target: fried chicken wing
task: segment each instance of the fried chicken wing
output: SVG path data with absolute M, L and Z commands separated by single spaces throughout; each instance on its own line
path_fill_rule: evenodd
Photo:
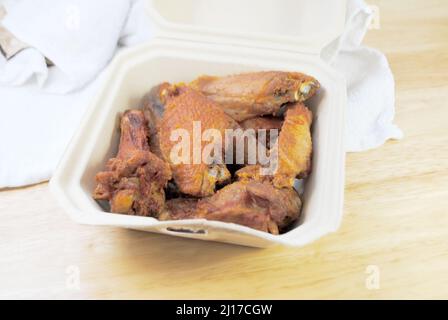
M 167 95 L 164 114 L 159 124 L 159 134 L 160 148 L 165 160 L 170 163 L 174 179 L 181 192 L 193 196 L 202 197 L 212 195 L 217 184 L 222 184 L 230 179 L 230 174 L 222 160 L 214 163 L 214 159 L 224 159 L 223 153 L 226 147 L 220 139 L 221 145 L 217 154 L 213 154 L 209 165 L 202 157 L 205 145 L 212 144 L 216 142 L 205 143 L 201 138 L 203 133 L 209 129 L 216 129 L 221 138 L 225 136 L 225 129 L 232 129 L 238 127 L 237 123 L 227 115 L 212 101 L 197 91 L 185 86 L 176 86 L 174 91 Z M 181 152 L 182 162 L 177 159 L 178 154 L 172 154 L 182 137 L 173 141 L 172 136 L 175 132 L 187 135 L 188 155 Z M 199 160 L 195 155 L 194 147 L 199 145 Z M 200 129 L 194 130 L 195 126 L 200 126 Z
M 112 212 L 148 216 L 155 216 L 163 210 L 165 203 L 165 195 L 164 188 L 171 177 L 171 171 L 168 164 L 149 151 L 148 141 L 149 133 L 146 121 L 142 111 L 138 110 L 128 110 L 122 115 L 121 122 L 121 134 L 118 153 L 116 157 L 109 159 L 106 166 L 106 170 L 98 173 L 96 176 L 97 185 L 93 193 L 94 199 L 101 200 L 109 200 Z
M 259 72 L 247 73 L 222 77 L 202 76 L 191 82 L 189 86 L 201 92 L 206 96 L 214 101 L 229 115 L 237 121 L 241 121 L 263 115 L 274 114 L 278 113 L 283 104 L 291 102 L 304 101 L 314 95 L 320 85 L 318 81 L 312 77 L 301 73 L 295 72 L 268 71 L 266 72 Z
M 271 218 L 266 204 L 257 203 L 257 199 L 253 197 L 248 188 L 248 184 L 237 182 L 229 185 L 220 190 L 213 196 L 209 198 L 201 200 L 198 204 L 198 208 L 199 216 L 209 220 L 215 220 L 240 224 L 259 230 L 276 234 L 278 233 L 278 228 L 275 223 Z
M 276 234 L 300 216 L 301 201 L 296 191 L 291 188 L 276 189 L 269 183 L 263 183 L 256 181 L 250 181 L 248 182 L 236 182 L 226 186 L 211 197 L 205 198 L 199 200 L 191 199 L 178 199 L 167 201 L 167 209 L 161 216 L 161 220 L 173 220 L 201 218 L 226 222 L 230 222 L 247 226 L 259 230 Z
M 307 177 L 311 170 L 312 142 L 311 134 L 312 114 L 310 110 L 302 103 L 295 103 L 288 107 L 285 117 L 284 123 L 277 144 L 273 147 L 278 153 L 278 168 L 274 175 L 273 184 L 277 187 L 282 187 L 293 186 L 295 177 Z
M 237 179 L 241 181 L 255 180 L 260 181 L 272 181 L 277 188 L 292 187 L 294 183 L 294 179 L 298 177 L 302 178 L 307 176 L 311 169 L 312 142 L 310 128 L 312 121 L 312 112 L 302 103 L 295 103 L 288 106 L 286 113 L 285 118 L 277 143 L 271 148 L 270 153 L 275 152 L 277 156 L 271 158 L 277 163 L 271 167 L 275 168 L 272 173 L 268 172 L 262 175 L 260 165 L 253 165 L 244 167 L 236 172 Z

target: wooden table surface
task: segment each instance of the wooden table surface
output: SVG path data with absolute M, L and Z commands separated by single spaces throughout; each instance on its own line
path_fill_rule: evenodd
M 380 8 L 381 28 L 369 32 L 365 43 L 384 51 L 388 57 L 396 79 L 396 122 L 406 134 L 402 141 L 390 141 L 380 148 L 362 153 L 348 154 L 346 168 L 345 216 L 340 230 L 300 249 L 281 248 L 255 249 L 217 243 L 197 241 L 128 230 L 78 225 L 71 221 L 52 197 L 46 184 L 0 192 L 0 297 L 9 298 L 285 298 L 448 298 L 448 2 L 443 0 L 384 1 L 369 1 Z

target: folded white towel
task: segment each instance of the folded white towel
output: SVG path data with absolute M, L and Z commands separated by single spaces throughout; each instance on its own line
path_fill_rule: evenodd
M 361 45 L 363 39 L 374 14 L 373 10 L 365 4 L 363 0 L 349 0 L 347 4 L 346 28 L 342 36 L 323 50 L 322 56 L 326 59 L 341 73 L 346 77 L 348 98 L 346 132 L 346 151 L 351 152 L 362 151 L 381 146 L 387 139 L 399 139 L 404 135 L 399 128 L 393 124 L 395 99 L 395 88 L 394 79 L 387 60 L 381 52 Z
M 118 40 L 128 13 L 130 4 L 130 0 L 78 0 L 74 1 L 60 0 L 21 0 L 6 6 L 7 14 L 2 23 L 16 37 L 30 46 L 38 49 L 39 53 L 54 62 L 54 67 L 47 68 L 44 60 L 37 63 L 37 58 L 28 53 L 36 67 L 34 73 L 38 78 L 39 83 L 46 92 L 59 93 L 66 93 L 82 87 L 96 76 L 106 65 L 113 56 L 116 49 Z M 15 84 L 22 84 L 28 79 L 22 76 L 13 80 Z M 12 77 L 11 72 L 6 72 L 7 81 Z M 31 77 L 33 73 L 29 72 L 27 76 Z M 5 82 L 0 76 L 0 83 Z M 17 71 L 12 69 L 6 71 Z
M 129 46 L 148 40 L 153 33 L 144 9 L 145 0 L 57 0 L 22 0 L 4 1 L 8 12 L 4 25 L 18 38 L 32 47 L 22 51 L 8 61 L 0 54 L 0 160 L 0 187 L 12 187 L 35 183 L 49 179 L 82 116 L 86 107 L 102 80 L 101 71 L 120 46 Z M 394 81 L 385 57 L 378 51 L 359 46 L 372 16 L 371 10 L 360 0 L 349 0 L 346 30 L 340 38 L 325 49 L 321 55 L 348 78 L 347 151 L 359 151 L 378 146 L 390 138 L 399 138 L 402 132 L 392 124 L 394 112 Z M 48 58 L 56 65 L 48 69 L 44 57 Z
M 45 0 L 4 1 L 8 13 L 5 22 L 11 32 L 24 42 L 34 47 L 23 50 L 8 61 L 0 54 L 0 135 L 0 187 L 13 187 L 35 183 L 49 179 L 92 97 L 99 87 L 102 80 L 100 72 L 120 47 L 135 45 L 149 39 L 151 33 L 151 26 L 146 16 L 144 8 L 146 1 L 142 0 L 125 1 L 119 0 L 64 0 L 52 1 L 45 6 Z M 48 68 L 43 53 L 56 65 Z M 57 31 L 51 31 L 52 26 L 58 26 Z M 60 20 L 63 16 L 68 20 Z

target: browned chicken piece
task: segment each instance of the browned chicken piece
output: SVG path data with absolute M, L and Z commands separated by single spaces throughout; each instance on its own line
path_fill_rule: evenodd
M 277 226 L 279 231 L 281 231 L 288 227 L 290 224 L 298 219 L 300 215 L 302 204 L 300 197 L 296 190 L 293 188 L 287 188 L 277 189 L 270 183 L 261 183 L 254 181 L 252 181 L 247 184 L 247 190 L 256 205 L 263 208 L 267 208 L 270 218 Z
M 173 177 L 181 192 L 190 195 L 200 197 L 208 196 L 214 193 L 216 184 L 222 184 L 230 179 L 230 173 L 224 164 L 218 162 L 205 163 L 201 157 L 205 146 L 212 142 L 203 142 L 201 138 L 196 136 L 193 129 L 195 125 L 200 125 L 200 134 L 209 129 L 215 129 L 219 131 L 221 137 L 225 137 L 225 129 L 232 129 L 238 127 L 238 124 L 221 110 L 214 102 L 197 91 L 185 86 L 179 85 L 166 96 L 165 111 L 159 125 L 159 138 L 161 151 L 165 160 L 169 162 L 173 173 Z M 180 129 L 189 134 L 190 151 L 195 145 L 199 146 L 199 159 L 195 158 L 192 150 L 187 155 L 181 154 L 183 164 L 179 159 L 172 159 L 172 152 L 176 149 L 175 146 L 180 144 L 181 138 L 172 142 L 171 135 L 176 129 Z M 211 159 L 224 158 L 222 153 L 225 149 L 225 143 L 222 143 L 221 154 L 215 154 Z
M 122 115 L 121 122 L 121 134 L 118 153 L 116 157 L 109 159 L 106 166 L 106 170 L 98 173 L 96 176 L 97 185 L 93 193 L 94 199 L 101 200 L 109 200 L 112 212 L 138 215 L 145 216 L 155 216 L 163 210 L 165 202 L 165 197 L 164 188 L 171 177 L 171 171 L 168 164 L 149 151 L 148 140 L 149 133 L 146 120 L 141 110 L 128 110 Z
M 240 126 L 245 130 L 251 129 L 255 130 L 255 133 L 258 141 L 259 134 L 258 136 L 258 130 L 266 130 L 266 140 L 262 141 L 268 149 L 276 142 L 273 140 L 271 144 L 270 130 L 277 130 L 277 134 L 280 133 L 281 128 L 283 123 L 283 119 L 281 118 L 269 116 L 263 117 L 258 117 L 245 120 L 240 123 Z
M 214 220 L 239 224 L 243 225 L 266 232 L 270 232 L 275 234 L 279 233 L 277 225 L 272 220 L 269 214 L 268 208 L 268 203 L 257 203 L 248 189 L 248 183 L 235 182 L 229 185 L 220 190 L 213 196 L 209 198 L 203 199 L 198 203 L 198 216 L 210 220 Z
M 199 200 L 191 199 L 175 199 L 167 202 L 167 208 L 160 217 L 161 220 L 195 219 L 200 218 L 235 223 L 273 234 L 280 234 L 278 233 L 299 217 L 301 208 L 301 201 L 299 196 L 295 190 L 291 188 L 275 189 L 271 183 L 263 183 L 256 181 L 248 181 L 246 182 L 236 182 L 226 186 L 211 197 L 205 198 Z
M 171 84 L 167 82 L 165 82 L 153 87 L 142 99 L 140 103 L 140 106 L 143 111 L 148 124 L 150 137 L 149 144 L 151 151 L 161 158 L 163 158 L 160 148 L 158 132 L 159 124 L 160 121 L 163 116 L 165 108 L 166 98 L 172 88 L 173 88 Z
M 119 146 L 116 158 L 123 159 L 127 159 L 131 157 L 136 150 L 145 151 L 149 151 L 148 138 L 149 134 L 147 124 L 142 112 L 138 110 L 127 110 L 122 114 L 120 121 L 120 137 Z
M 302 103 L 294 103 L 289 106 L 286 112 L 285 119 L 277 142 L 269 152 L 277 152 L 277 156 L 272 159 L 277 159 L 276 164 L 277 170 L 271 173 L 267 172 L 262 174 L 260 165 L 253 165 L 244 167 L 236 172 L 237 179 L 241 181 L 255 180 L 260 181 L 272 181 L 275 187 L 280 188 L 293 186 L 295 177 L 304 178 L 309 174 L 311 167 L 312 143 L 310 128 L 312 121 L 312 112 Z
M 283 126 L 277 143 L 270 152 L 278 151 L 278 168 L 274 175 L 273 183 L 277 188 L 293 186 L 295 177 L 303 178 L 309 175 L 311 168 L 312 144 L 311 130 L 312 118 L 312 112 L 302 103 L 294 103 L 287 109 Z
M 225 112 L 238 122 L 251 118 L 263 115 L 274 115 L 278 113 L 282 105 L 291 102 L 301 102 L 306 100 L 314 95 L 320 85 L 318 81 L 312 77 L 301 73 L 295 72 L 266 71 L 268 72 L 259 72 L 247 73 L 222 77 L 202 76 L 190 83 L 189 85 L 217 103 Z

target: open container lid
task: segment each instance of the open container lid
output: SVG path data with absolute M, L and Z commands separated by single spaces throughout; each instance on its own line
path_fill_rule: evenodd
M 148 0 L 148 12 L 157 29 L 156 37 L 165 38 L 260 48 L 292 51 L 315 54 L 319 54 L 323 48 L 341 35 L 345 24 L 346 0 L 224 0 Z

